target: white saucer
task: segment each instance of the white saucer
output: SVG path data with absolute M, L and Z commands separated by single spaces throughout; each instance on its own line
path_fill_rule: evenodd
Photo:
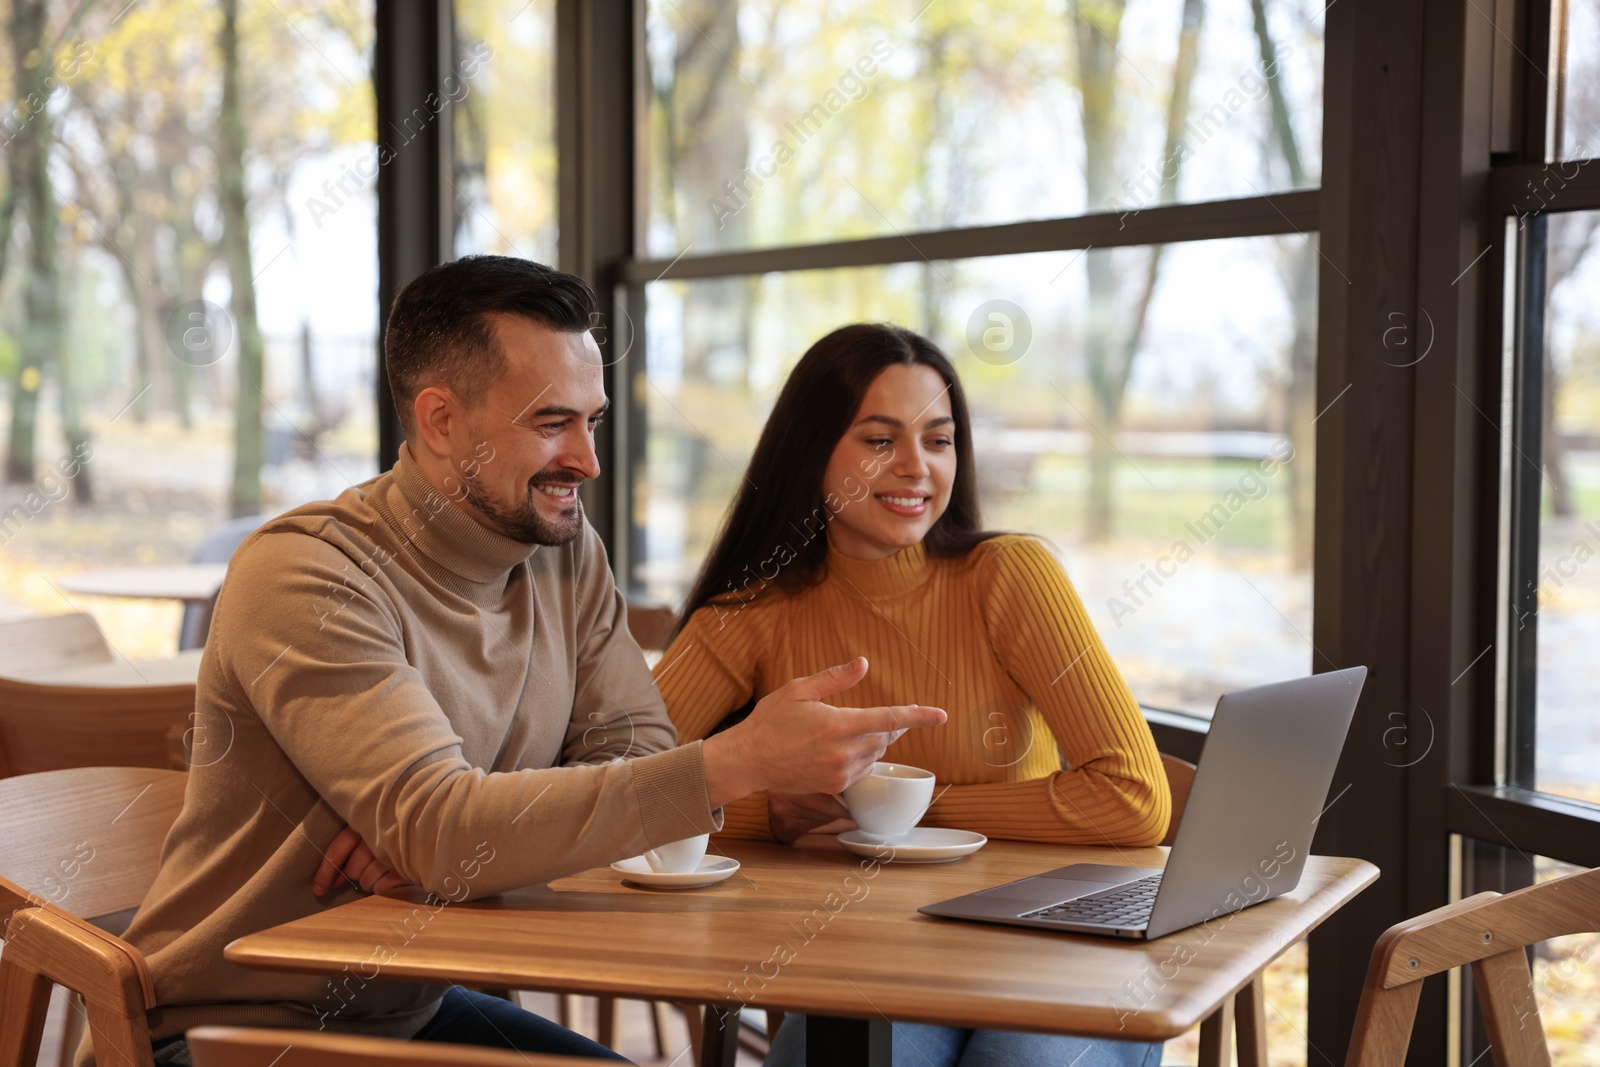
M 699 868 L 694 871 L 678 873 L 653 871 L 645 857 L 639 856 L 612 863 L 611 868 L 623 876 L 625 882 L 651 888 L 674 889 L 685 889 L 703 887 L 726 879 L 740 869 L 740 861 L 724 856 L 707 856 L 702 859 Z
M 905 835 L 897 838 L 881 838 L 859 830 L 849 831 L 837 835 L 837 840 L 846 850 L 859 855 L 874 857 L 885 862 L 908 862 L 921 863 L 944 862 L 957 859 L 975 852 L 986 844 L 988 839 L 984 835 L 964 830 L 939 828 L 915 828 Z

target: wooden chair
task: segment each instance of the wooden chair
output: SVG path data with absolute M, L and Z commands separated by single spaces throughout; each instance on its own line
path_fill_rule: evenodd
M 627 608 L 629 631 L 643 651 L 664 651 L 669 643 L 678 616 L 673 609 L 664 605 L 629 600 Z
M 0 777 L 90 766 L 177 768 L 185 766 L 174 747 L 195 707 L 195 684 L 104 686 L 57 684 L 0 677 Z
M 1423 980 L 1456 967 L 1470 965 L 1479 1006 L 1496 1067 L 1547 1067 L 1551 1064 L 1525 948 L 1560 935 L 1600 931 L 1600 869 L 1579 872 L 1509 893 L 1485 892 L 1393 926 L 1378 939 L 1371 957 L 1346 1061 L 1347 1067 L 1400 1067 L 1405 1061 Z
M 88 614 L 75 613 L 56 616 L 24 618 L 0 623 L 0 677 L 24 672 L 38 672 L 113 661 L 114 655 L 96 622 Z
M 187 1031 L 186 1039 L 196 1067 L 393 1067 L 579 1067 L 594 1064 L 594 1060 L 437 1043 L 393 1040 L 311 1031 L 204 1026 Z
M 146 963 L 136 949 L 94 922 L 122 929 L 155 878 L 161 846 L 181 806 L 187 775 L 176 771 L 116 767 L 78 768 L 0 780 L 0 934 L 5 941 L 0 970 L 0 1067 L 35 1067 L 52 984 L 61 984 L 84 998 L 70 1020 L 87 1018 L 98 1063 L 150 1067 L 152 1060 L 146 1014 L 156 1001 Z M 68 1063 L 82 1029 L 69 1025 L 61 1059 Z

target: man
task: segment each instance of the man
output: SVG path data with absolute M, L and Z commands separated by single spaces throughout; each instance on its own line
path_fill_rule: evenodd
M 720 827 L 720 806 L 761 789 L 800 794 L 837 791 L 863 775 L 901 730 L 943 722 L 944 712 L 922 706 L 844 711 L 820 702 L 864 677 L 864 660 L 791 683 L 759 703 L 743 724 L 681 749 L 635 643 L 597 535 L 584 521 L 577 488 L 599 474 L 593 435 L 607 407 L 598 348 L 588 331 L 595 299 L 583 280 L 520 259 L 478 256 L 433 268 L 408 285 L 394 303 L 385 340 L 390 383 L 408 438 L 394 471 L 268 522 L 233 557 L 199 676 L 195 755 L 184 807 L 168 838 L 156 882 L 126 937 L 149 959 L 159 1006 L 149 1015 L 159 1063 L 187 1063 L 183 1030 L 202 1023 L 319 1028 L 571 1054 L 609 1055 L 600 1047 L 505 1002 L 462 990 L 381 981 L 381 962 L 331 979 L 251 971 L 222 960 L 229 940 L 350 900 L 353 885 L 316 897 L 310 883 L 335 837 L 346 843 L 328 865 L 341 864 L 357 834 L 381 868 L 433 895 L 438 906 L 546 881 Z

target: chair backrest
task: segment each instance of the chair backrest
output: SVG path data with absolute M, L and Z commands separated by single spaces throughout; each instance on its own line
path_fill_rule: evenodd
M 252 533 L 267 520 L 268 516 L 254 515 L 233 519 L 210 531 L 202 540 L 190 557 L 190 563 L 228 563 L 239 546 Z M 180 626 L 179 651 L 201 647 L 205 644 L 215 604 L 213 600 L 205 603 L 190 603 L 185 605 Z
M 0 622 L 0 677 L 18 673 L 34 673 L 68 667 L 114 661 L 114 655 L 95 621 L 87 614 L 74 613 L 56 616 L 34 617 Z
M 36 1062 L 52 983 L 59 983 L 82 995 L 97 1063 L 153 1067 L 147 1012 L 156 1005 L 153 983 L 143 956 L 125 941 L 85 921 L 132 910 L 142 901 L 154 879 L 162 845 L 182 803 L 187 774 L 173 771 L 100 766 L 0 779 L 0 934 L 6 942 L 0 957 L 0 1020 L 0 1067 L 31 1067 Z
M 629 601 L 627 608 L 627 617 L 630 633 L 643 651 L 664 651 L 669 643 L 676 620 L 676 614 L 672 608 L 664 605 L 642 602 Z
M 154 881 L 163 842 L 181 807 L 188 774 L 178 771 L 124 767 L 82 767 L 0 779 L 0 877 L 17 887 L 9 891 L 0 888 L 0 921 L 15 908 L 46 901 L 82 919 L 93 920 L 138 907 Z M 25 900 L 7 899 L 19 889 Z
M 1600 931 L 1600 869 L 1583 871 L 1506 894 L 1482 893 L 1398 924 L 1381 935 L 1371 957 L 1345 1067 L 1401 1067 L 1405 1062 L 1423 979 L 1459 966 L 1471 965 L 1478 1004 L 1497 1067 L 1549 1067 L 1550 1062 L 1525 947 L 1559 936 Z
M 186 1039 L 195 1067 L 368 1067 L 580 1067 L 595 1064 L 595 1060 L 427 1042 L 404 1041 L 311 1031 L 205 1026 L 188 1030 Z
M 1186 806 L 1187 800 L 1196 772 L 1196 765 L 1164 753 L 1160 757 L 1167 778 L 1172 799 L 1172 810 L 1167 832 L 1160 844 L 1169 846 L 1174 842 Z
M 195 705 L 195 685 L 82 686 L 28 682 L 0 677 L 0 776 L 26 774 L 70 768 L 102 766 L 171 768 L 178 766 L 168 737 L 177 724 L 187 723 Z

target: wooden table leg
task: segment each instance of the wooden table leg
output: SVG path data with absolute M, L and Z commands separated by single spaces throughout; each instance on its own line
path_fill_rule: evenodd
M 1257 972 L 1250 982 L 1235 995 L 1234 1003 L 1238 1067 L 1268 1067 L 1266 1014 L 1262 972 Z
M 809 1067 L 892 1067 L 892 1027 L 888 1021 L 881 1019 L 864 1020 L 821 1016 L 807 1013 L 806 1018 L 806 1060 Z
M 740 1010 L 737 1006 L 711 1005 L 705 1006 L 700 1053 L 700 1067 L 735 1067 L 739 1045 Z
M 1226 1000 L 1209 1016 L 1201 1023 L 1198 1062 L 1199 1067 L 1229 1067 L 1232 1049 L 1234 1002 L 1232 998 Z

